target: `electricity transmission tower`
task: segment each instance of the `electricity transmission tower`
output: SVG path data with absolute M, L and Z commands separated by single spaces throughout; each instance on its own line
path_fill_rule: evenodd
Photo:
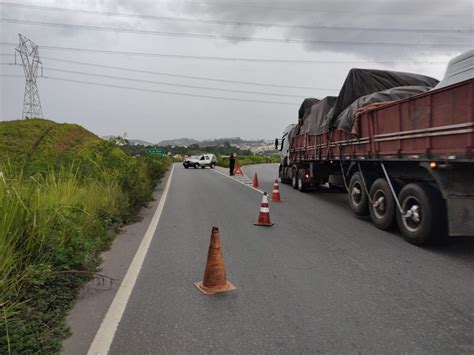
M 39 93 L 37 85 L 37 74 L 40 67 L 42 75 L 42 64 L 39 55 L 38 45 L 26 37 L 19 33 L 19 45 L 15 50 L 20 56 L 22 61 L 25 77 L 25 87 L 23 107 L 22 118 L 41 118 L 43 117 Z M 15 65 L 16 63 L 16 52 L 15 54 Z

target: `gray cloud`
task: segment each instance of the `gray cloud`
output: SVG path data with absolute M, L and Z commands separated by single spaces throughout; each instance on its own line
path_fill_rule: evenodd
M 212 1 L 208 3 L 188 2 L 184 9 L 189 15 L 203 16 L 231 21 L 266 23 L 280 23 L 294 25 L 353 27 L 380 29 L 380 32 L 364 31 L 349 31 L 289 29 L 281 32 L 281 38 L 293 38 L 313 41 L 378 43 L 399 43 L 420 44 L 415 47 L 391 46 L 371 46 L 312 44 L 304 44 L 304 48 L 309 51 L 325 51 L 354 54 L 371 59 L 396 58 L 414 58 L 422 56 L 445 55 L 451 56 L 473 45 L 473 2 L 469 0 L 460 0 L 448 3 L 443 0 L 421 0 L 416 1 L 402 0 L 397 1 L 385 0 L 347 1 L 336 0 L 330 1 L 325 0 L 316 2 L 298 1 L 286 2 L 264 1 L 260 2 L 230 1 Z M 258 28 L 231 25 L 219 31 L 224 34 L 250 36 L 259 34 Z M 471 32 L 455 33 L 391 32 L 382 30 L 387 28 L 398 29 L 471 30 Z M 465 46 L 453 47 L 437 46 L 437 44 L 460 44 Z
M 4 42 L 17 42 L 17 32 L 22 32 L 37 42 L 42 56 L 51 57 L 155 71 L 233 80 L 238 80 L 333 89 L 339 88 L 350 68 L 355 66 L 415 72 L 441 78 L 446 64 L 414 63 L 407 62 L 444 62 L 466 48 L 423 47 L 339 46 L 309 43 L 297 44 L 253 42 L 167 37 L 142 34 L 119 33 L 1 23 L 0 40 Z M 281 100 L 295 102 L 294 106 L 248 103 L 140 92 L 40 79 L 40 91 L 45 115 L 54 120 L 80 123 L 100 135 L 128 132 L 129 136 L 153 141 L 184 136 L 203 138 L 238 136 L 253 138 L 275 138 L 288 123 L 295 121 L 298 105 L 305 96 L 322 97 L 335 93 L 331 90 L 312 90 L 268 88 L 268 92 L 283 94 L 301 95 L 301 99 L 290 98 Z M 228 0 L 163 1 L 149 0 L 81 1 L 77 0 L 34 1 L 35 5 L 103 11 L 213 20 L 304 25 L 388 28 L 449 29 L 472 29 L 472 1 L 459 0 L 449 3 L 439 0 L 398 1 L 376 0 L 343 1 L 339 0 L 304 1 Z M 214 34 L 220 36 L 235 36 L 301 39 L 315 41 L 430 43 L 458 43 L 472 46 L 472 33 L 449 34 L 368 32 L 317 30 L 305 30 L 294 28 L 268 28 L 234 25 L 199 24 L 193 22 L 155 21 L 133 18 L 8 8 L 0 7 L 2 17 L 49 22 L 173 32 Z M 169 53 L 207 56 L 323 60 L 328 61 L 319 64 L 222 62 L 112 55 L 48 50 L 40 46 L 72 47 L 154 53 Z M 224 96 L 247 99 L 276 100 L 262 95 L 220 93 L 203 89 L 167 88 L 157 85 L 94 78 L 84 75 L 55 74 L 46 70 L 46 75 L 112 84 L 196 94 Z M 20 118 L 24 82 L 19 78 L 0 78 L 0 119 Z M 65 69 L 183 84 L 210 85 L 206 82 L 179 78 L 175 79 L 62 64 L 44 59 L 45 67 Z M 213 84 L 227 89 L 256 90 L 251 85 L 233 84 Z M 21 68 L 0 66 L 0 74 L 21 74 Z M 354 63 L 367 60 L 400 61 L 392 64 Z M 0 47 L 2 53 L 13 53 L 13 47 Z M 300 8 L 306 11 L 291 11 L 287 8 Z

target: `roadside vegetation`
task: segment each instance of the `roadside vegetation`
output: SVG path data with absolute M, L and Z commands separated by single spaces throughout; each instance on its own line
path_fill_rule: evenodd
M 239 164 L 242 166 L 247 165 L 257 164 L 272 163 L 279 163 L 281 158 L 277 155 L 266 156 L 260 155 L 245 155 L 241 156 L 237 155 L 236 160 L 236 165 Z M 229 158 L 220 156 L 218 159 L 218 165 L 224 167 L 229 168 Z
M 242 166 L 246 165 L 268 163 L 280 163 L 280 156 L 271 153 L 255 155 L 251 151 L 243 150 L 233 146 L 226 142 L 222 145 L 201 147 L 199 145 L 195 144 L 185 147 L 173 146 L 166 146 L 162 147 L 158 146 L 149 146 L 129 144 L 126 140 L 120 139 L 117 141 L 122 143 L 122 148 L 131 155 L 136 156 L 144 156 L 147 154 L 147 150 L 153 148 L 160 148 L 174 156 L 176 155 L 182 157 L 174 160 L 177 162 L 181 162 L 184 158 L 186 156 L 198 155 L 206 153 L 213 154 L 217 157 L 219 166 L 225 167 L 229 167 L 229 162 L 228 157 L 232 154 L 236 155 L 238 163 Z
M 227 143 L 220 145 L 212 146 L 208 146 L 202 147 L 197 144 L 193 144 L 189 146 L 149 146 L 129 144 L 127 143 L 123 145 L 123 149 L 131 155 L 136 156 L 141 156 L 147 154 L 147 150 L 153 148 L 162 149 L 167 152 L 174 156 L 175 155 L 183 156 L 199 155 L 205 153 L 228 156 L 232 153 L 240 155 L 253 155 L 249 150 L 242 150 L 238 148 Z
M 72 306 L 81 286 L 93 277 L 105 277 L 96 275 L 100 262 L 100 253 L 108 248 L 120 226 L 136 220 L 138 211 L 151 200 L 156 183 L 163 177 L 170 163 L 169 158 L 131 157 L 113 143 L 104 141 L 79 126 L 64 124 L 60 125 L 48 120 L 23 120 L 0 123 L 0 354 L 35 353 L 59 353 L 63 339 L 69 335 L 65 320 L 68 311 Z

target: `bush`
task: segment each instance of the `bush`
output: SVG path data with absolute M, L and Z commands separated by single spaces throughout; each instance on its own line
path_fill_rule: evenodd
M 0 353 L 56 353 L 60 351 L 62 340 L 70 333 L 65 324 L 65 318 L 80 288 L 97 270 L 100 261 L 99 254 L 108 248 L 113 238 L 112 229 L 134 219 L 137 211 L 151 199 L 154 188 L 169 166 L 170 160 L 166 158 L 132 158 L 111 143 L 98 140 L 91 142 L 72 154 L 46 155 L 34 160 L 28 159 L 18 160 L 14 163 L 0 162 L 0 171 L 4 172 L 0 180 Z
M 236 159 L 236 166 L 238 162 L 241 166 L 248 165 L 256 164 L 271 163 L 279 163 L 280 161 L 280 157 L 276 155 L 272 156 L 267 156 L 253 155 L 251 156 L 237 156 Z M 228 168 L 229 166 L 229 161 L 228 157 L 219 157 L 218 161 L 218 165 L 224 167 Z

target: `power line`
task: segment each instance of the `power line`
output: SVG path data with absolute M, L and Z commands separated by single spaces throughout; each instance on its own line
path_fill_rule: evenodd
M 447 61 L 345 61 L 323 60 L 309 60 L 287 59 L 246 58 L 207 56 L 184 55 L 178 54 L 155 53 L 124 51 L 118 51 L 99 49 L 94 49 L 70 47 L 48 46 L 41 45 L 41 50 L 53 50 L 73 52 L 82 52 L 117 55 L 127 55 L 147 57 L 155 57 L 172 58 L 188 60 L 218 61 L 231 62 L 246 62 L 269 63 L 284 63 L 289 64 L 293 63 L 302 64 L 348 64 L 352 65 L 357 64 L 417 64 L 446 65 Z M 14 43 L 4 42 L 0 42 L 0 46 L 14 46 Z
M 307 7 L 303 8 L 281 7 L 275 7 L 275 2 L 271 0 L 267 2 L 271 5 L 259 5 L 252 1 L 247 2 L 245 1 L 199 1 L 181 0 L 181 2 L 186 3 L 197 5 L 209 5 L 232 6 L 251 8 L 255 8 L 286 11 L 307 12 L 327 13 L 332 14 L 336 13 L 347 14 L 354 14 L 354 12 L 341 10 L 331 11 L 321 10 L 316 7 L 314 2 L 298 3 Z M 372 15 L 399 15 L 405 16 L 407 15 L 420 16 L 439 17 L 436 15 L 428 15 L 409 13 L 379 13 L 371 11 L 361 12 Z M 448 14 L 444 16 L 469 16 L 467 15 Z M 357 15 L 360 13 L 356 13 Z
M 372 32 L 407 32 L 430 33 L 472 33 L 473 31 L 469 29 L 425 29 L 403 28 L 378 28 L 356 27 L 333 26 L 317 25 L 299 25 L 268 23 L 260 23 L 240 21 L 217 20 L 188 18 L 172 17 L 158 16 L 139 14 L 124 13 L 97 11 L 80 9 L 74 9 L 58 7 L 32 5 L 28 4 L 20 4 L 4 2 L 0 2 L 0 6 L 19 8 L 23 8 L 46 11 L 53 11 L 67 13 L 74 13 L 90 15 L 95 15 L 113 17 L 135 18 L 158 21 L 180 22 L 191 23 L 211 24 L 224 25 L 231 25 L 239 27 L 258 27 L 269 28 L 271 27 L 278 28 L 312 30 L 351 31 Z
M 364 46 L 403 47 L 448 47 L 450 48 L 471 47 L 470 45 L 460 44 L 453 44 L 435 43 L 431 44 L 423 43 L 407 43 L 385 42 L 354 42 L 338 41 L 316 40 L 292 39 L 286 39 L 243 36 L 219 35 L 207 34 L 185 33 L 158 31 L 119 28 L 109 27 L 58 23 L 35 21 L 4 18 L 0 18 L 0 22 L 52 27 L 60 28 L 79 29 L 93 31 L 141 34 L 171 37 L 191 38 L 200 39 L 226 40 L 250 42 L 251 41 L 255 42 L 295 44 L 314 44 L 336 46 Z
M 266 5 L 263 6 L 253 1 L 205 1 L 199 1 L 181 0 L 178 2 L 195 5 L 212 5 L 231 6 L 251 8 L 256 8 L 272 10 L 292 11 L 299 12 L 312 12 L 316 13 L 339 14 L 337 13 L 343 14 L 362 15 L 360 14 L 373 15 L 390 16 L 397 15 L 404 16 L 427 17 L 435 17 L 437 18 L 441 15 L 434 15 L 410 12 L 396 13 L 392 11 L 388 13 L 383 13 L 371 11 L 360 11 L 356 13 L 354 11 L 342 10 L 333 10 L 329 11 L 325 10 L 321 10 L 316 6 L 314 2 L 299 2 L 298 4 L 307 6 L 305 8 L 275 7 L 276 2 L 272 0 L 264 1 L 259 1 L 259 3 L 267 3 L 272 6 Z M 470 17 L 470 14 L 444 14 L 441 16 L 456 17 Z M 154 0 L 154 3 L 160 3 L 164 2 L 169 3 L 168 1 L 158 0 Z
M 44 67 L 45 70 L 73 74 L 85 75 L 90 76 L 111 79 L 123 80 L 128 81 L 138 82 L 150 84 L 154 84 L 186 88 L 201 89 L 217 91 L 234 93 L 253 94 L 270 96 L 283 97 L 290 97 L 301 98 L 301 95 L 296 95 L 284 94 L 261 92 L 257 91 L 239 90 L 220 88 L 203 86 L 184 84 L 170 83 L 150 80 L 129 78 L 117 76 L 101 74 L 90 73 L 81 71 L 76 71 L 56 68 Z
M 231 98 L 218 96 L 208 95 L 194 94 L 182 93 L 159 90 L 148 89 L 125 86 L 100 83 L 86 81 L 54 77 L 50 76 L 43 76 L 42 79 L 61 81 L 84 84 L 96 86 L 115 88 L 146 92 L 167 94 L 172 95 L 193 97 L 214 99 L 228 101 L 246 102 L 255 103 L 261 103 L 283 105 L 293 105 L 291 106 L 300 105 L 297 103 L 292 103 L 288 102 L 276 101 L 257 100 L 247 99 Z M 0 74 L 0 77 L 23 78 L 23 75 L 7 74 Z
M 54 61 L 81 65 L 94 67 L 139 73 L 146 74 L 160 75 L 164 76 L 200 80 L 218 82 L 226 83 L 239 84 L 259 86 L 265 87 L 288 88 L 293 89 L 316 90 L 332 90 L 337 91 L 337 89 L 321 88 L 298 86 L 294 86 L 277 84 L 265 83 L 242 81 L 223 79 L 211 78 L 207 77 L 186 75 L 153 71 L 144 70 L 136 69 L 114 66 L 91 63 L 82 62 L 80 61 L 68 60 L 50 57 L 42 56 L 42 58 Z
M 299 105 L 298 103 L 294 103 L 278 101 L 255 100 L 249 99 L 231 98 L 227 97 L 208 95 L 194 94 L 173 92 L 160 90 L 140 88 L 127 86 L 99 83 L 80 80 L 61 78 L 58 77 L 44 76 L 45 79 L 63 81 L 90 85 L 132 90 L 173 95 L 194 97 L 201 98 L 207 98 L 220 100 L 233 101 L 244 102 L 259 103 L 263 103 L 283 105 L 293 105 L 291 106 Z
M 307 12 L 327 14 L 349 14 L 358 16 L 362 15 L 379 16 L 405 16 L 424 17 L 439 18 L 440 15 L 434 15 L 410 12 L 395 12 L 383 13 L 371 11 L 354 11 L 334 10 L 330 11 L 317 9 L 317 5 L 313 2 L 307 2 L 305 8 L 283 7 L 277 7 L 273 1 L 269 1 L 270 5 L 259 5 L 254 2 L 228 1 L 212 1 L 202 2 L 183 0 L 181 2 L 197 5 L 213 5 L 224 6 L 239 7 L 260 9 L 297 12 Z M 469 17 L 469 14 L 444 14 L 443 17 Z
M 293 97 L 300 98 L 302 95 L 281 94 L 255 91 L 230 89 L 211 87 L 194 85 L 162 82 L 140 79 L 129 78 L 109 75 L 90 73 L 81 71 L 77 71 L 48 67 L 44 67 L 45 70 L 67 73 L 100 77 L 111 79 L 123 80 L 170 86 L 199 89 L 211 90 L 225 92 L 229 92 L 249 94 L 283 97 Z M 97 67 L 101 67 L 142 73 L 155 74 L 161 74 L 163 73 L 130 69 L 105 65 L 101 65 L 58 59 L 62 62 L 75 63 Z M 339 91 L 337 89 L 323 88 L 306 88 L 312 90 Z M 0 63 L 2 65 L 19 65 L 12 63 Z M 201 77 L 191 77 L 194 78 L 198 78 L 208 80 L 215 80 Z M 53 58 L 43 57 L 45 59 L 57 60 Z M 175 75 L 179 77 L 186 77 L 188 76 Z M 226 80 L 215 79 L 217 80 L 226 82 Z M 172 74 L 164 74 L 165 75 L 176 76 Z M 268 86 L 264 84 L 260 84 L 263 86 Z M 236 83 L 242 83 L 241 81 Z

